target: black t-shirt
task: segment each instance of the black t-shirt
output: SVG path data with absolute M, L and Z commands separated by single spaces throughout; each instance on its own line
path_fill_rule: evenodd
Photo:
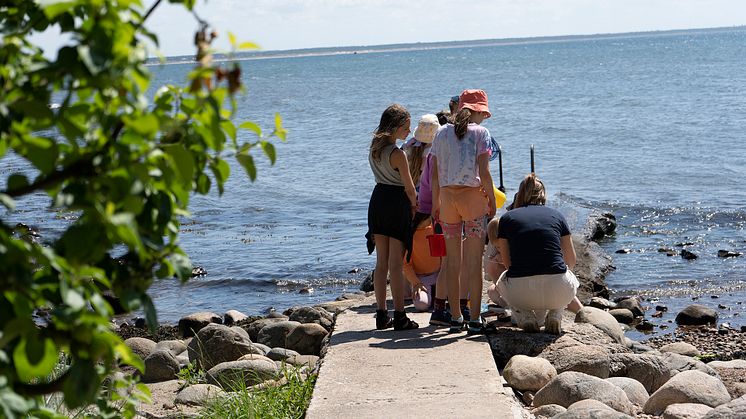
M 507 272 L 507 277 L 520 277 L 545 274 L 565 273 L 567 269 L 561 252 L 560 237 L 571 234 L 565 218 L 557 210 L 541 205 L 531 205 L 507 211 L 500 219 L 498 231 L 498 238 L 507 239 L 510 251 L 511 265 Z

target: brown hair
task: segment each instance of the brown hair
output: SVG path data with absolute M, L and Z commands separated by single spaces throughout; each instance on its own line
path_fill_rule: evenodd
M 546 194 L 543 182 L 532 172 L 523 179 L 520 185 L 513 204 L 514 209 L 530 205 L 544 205 L 546 202 Z
M 467 108 L 462 108 L 456 115 L 454 118 L 455 134 L 460 141 L 467 133 L 467 128 L 470 121 L 472 115 L 472 111 Z
M 495 217 L 490 220 L 487 226 L 487 233 L 488 241 L 495 247 L 498 239 L 499 222 L 499 218 Z
M 424 161 L 424 152 L 427 146 L 426 144 L 421 144 L 423 145 L 409 147 L 405 150 L 407 157 L 410 173 L 414 184 L 418 186 L 422 174 L 422 170 Z
M 392 104 L 384 110 L 378 126 L 375 131 L 370 147 L 370 151 L 374 160 L 378 161 L 384 147 L 391 143 L 391 138 L 396 130 L 403 125 L 406 121 L 410 119 L 410 114 L 404 107 L 398 104 Z

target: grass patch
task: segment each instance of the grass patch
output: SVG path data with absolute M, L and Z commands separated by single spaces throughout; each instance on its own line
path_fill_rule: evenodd
M 282 370 L 281 375 L 288 382 L 284 385 L 259 389 L 249 388 L 242 381 L 236 382 L 233 392 L 229 393 L 229 397 L 210 402 L 199 415 L 204 418 L 300 418 L 304 416 L 310 402 L 316 378 L 315 374 L 307 376 L 301 372 L 299 368 L 289 367 Z

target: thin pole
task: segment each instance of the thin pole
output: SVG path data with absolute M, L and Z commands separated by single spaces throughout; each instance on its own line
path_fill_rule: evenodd
M 531 166 L 531 173 L 535 173 L 535 169 L 534 150 L 534 146 L 532 143 L 530 147 Z

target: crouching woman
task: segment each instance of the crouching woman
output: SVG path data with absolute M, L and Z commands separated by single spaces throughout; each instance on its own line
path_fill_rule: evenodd
M 528 332 L 538 332 L 541 325 L 545 324 L 546 333 L 561 334 L 561 322 L 563 310 L 575 297 L 579 282 L 570 269 L 575 265 L 576 257 L 569 228 L 564 216 L 556 210 L 545 206 L 546 200 L 546 192 L 543 182 L 532 173 L 524 178 L 520 185 L 514 204 L 514 209 L 505 213 L 499 220 L 498 246 L 507 270 L 500 276 L 497 285 L 498 291 L 510 306 L 518 326 Z

